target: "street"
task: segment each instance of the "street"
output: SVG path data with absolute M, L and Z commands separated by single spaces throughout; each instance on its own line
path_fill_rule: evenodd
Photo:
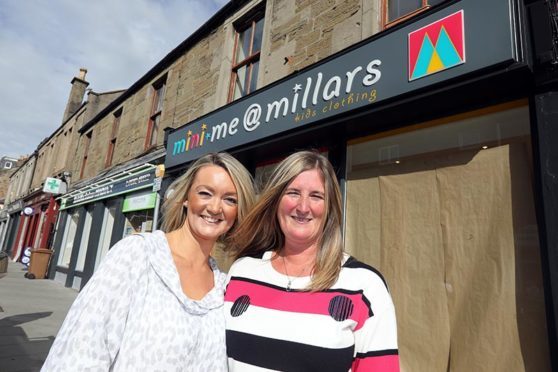
M 45 279 L 39 279 L 31 280 L 24 277 L 25 271 L 24 264 L 9 262 L 7 275 L 0 279 L 0 372 L 24 372 L 39 371 L 70 306 L 79 292 L 72 289 L 66 288 L 51 280 Z

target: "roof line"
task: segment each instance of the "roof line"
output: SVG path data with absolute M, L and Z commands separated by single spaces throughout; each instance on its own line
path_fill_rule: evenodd
M 220 24 L 229 17 L 231 13 L 235 11 L 251 0 L 231 0 L 218 11 L 208 20 L 161 60 L 137 81 L 133 84 L 121 95 L 86 123 L 78 130 L 80 134 L 84 133 L 98 122 L 102 118 L 111 112 L 128 98 L 138 91 L 148 82 L 179 58 L 184 52 L 188 50 L 203 37 L 212 31 L 216 26 Z

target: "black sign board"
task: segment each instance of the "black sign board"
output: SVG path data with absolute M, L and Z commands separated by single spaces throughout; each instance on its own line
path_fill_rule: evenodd
M 155 175 L 154 171 L 149 171 L 134 175 L 124 179 L 105 185 L 101 185 L 97 187 L 86 189 L 76 195 L 66 198 L 62 198 L 60 210 L 65 209 L 90 202 L 115 196 L 117 195 L 152 186 Z
M 168 138 L 165 166 L 169 168 L 195 159 L 207 153 L 226 150 L 280 133 L 314 125 L 325 119 L 411 92 L 485 68 L 518 60 L 514 34 L 511 0 L 493 0 L 489 1 L 461 0 L 419 19 L 414 23 L 377 37 L 330 60 L 256 92 L 252 95 L 211 113 L 172 132 Z

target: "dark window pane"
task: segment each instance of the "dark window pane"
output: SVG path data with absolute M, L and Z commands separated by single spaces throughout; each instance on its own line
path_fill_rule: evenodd
M 414 11 L 422 7 L 422 0 L 388 0 L 388 20 L 392 21 L 396 19 Z
M 255 29 L 253 46 L 252 50 L 252 54 L 256 53 L 256 52 L 260 51 L 261 47 L 263 30 L 264 19 L 262 18 L 256 22 L 256 26 Z
M 164 92 L 165 85 L 163 85 L 157 89 L 155 95 L 157 96 L 155 97 L 156 101 L 155 112 L 161 111 L 162 109 L 163 104 Z
M 238 63 L 242 61 L 247 58 L 250 54 L 250 45 L 252 28 L 250 27 L 244 31 L 239 34 L 239 38 L 238 42 L 237 53 L 236 63 Z
M 245 83 L 247 76 L 247 66 L 243 66 L 237 70 L 235 83 L 235 87 L 234 98 L 236 99 L 241 97 L 245 95 L 246 93 L 246 88 Z
M 446 0 L 428 0 L 427 2 L 428 4 L 434 6 L 432 5 L 436 5 L 441 3 Z
M 158 132 L 158 128 L 160 119 L 160 114 L 153 119 L 152 131 L 150 141 L 150 145 L 152 146 L 156 145 Z
M 256 90 L 257 88 L 257 82 L 259 66 L 259 61 L 257 61 L 252 65 L 251 78 L 250 83 L 250 87 L 249 91 L 250 93 Z

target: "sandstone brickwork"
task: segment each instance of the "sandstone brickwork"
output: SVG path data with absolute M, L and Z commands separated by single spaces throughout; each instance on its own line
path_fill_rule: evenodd
M 234 24 L 262 2 L 254 0 L 246 3 L 220 25 L 211 30 L 169 65 L 103 117 L 93 123 L 87 163 L 81 180 L 89 179 L 106 170 L 105 165 L 115 111 L 122 110 L 111 167 L 137 157 L 154 149 L 146 149 L 145 145 L 154 90 L 153 85 L 165 78 L 166 84 L 162 113 L 157 136 L 157 148 L 163 145 L 165 127 L 179 127 L 226 104 L 230 80 L 235 36 Z M 260 88 L 323 59 L 360 41 L 378 31 L 380 2 L 361 0 L 266 0 L 265 5 L 265 17 L 258 84 Z M 85 132 L 79 137 L 71 169 L 75 179 L 79 176 L 84 155 Z

